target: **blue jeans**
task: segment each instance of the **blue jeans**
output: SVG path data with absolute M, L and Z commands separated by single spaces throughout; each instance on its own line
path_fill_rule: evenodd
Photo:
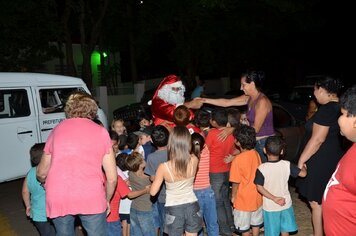
M 153 216 L 153 212 L 151 211 L 140 211 L 135 209 L 131 207 L 130 212 L 130 235 L 133 236 L 156 236 L 156 232 L 155 230 Z
M 215 197 L 214 192 L 211 187 L 207 188 L 193 191 L 198 199 L 198 201 L 200 208 L 201 216 L 202 214 L 207 230 L 208 236 L 220 235 L 219 234 L 219 227 L 217 218 L 216 205 Z M 201 230 L 198 235 L 203 236 L 203 230 Z
M 81 221 L 83 227 L 86 231 L 88 236 L 106 236 L 107 232 L 106 211 L 105 212 L 98 214 L 78 215 Z M 68 215 L 61 217 L 53 218 L 53 222 L 55 226 L 57 236 L 75 236 L 74 224 L 75 216 L 76 215 Z
M 107 223 L 107 236 L 120 236 L 122 235 L 121 222 L 120 220 L 116 220 L 118 221 L 108 222 Z
M 267 162 L 267 157 L 263 150 L 265 146 L 266 141 L 268 137 L 264 138 L 263 138 L 259 140 L 258 139 L 256 143 L 255 150 L 259 153 L 261 160 L 262 164 L 263 163 Z
M 165 203 L 162 203 L 157 201 L 158 215 L 159 215 L 160 223 L 160 236 L 163 236 L 164 231 L 165 219 Z
M 232 213 L 232 208 L 230 200 L 230 189 L 229 176 L 229 172 L 224 172 L 220 173 L 209 173 L 210 183 L 215 195 L 216 204 L 216 208 L 218 219 L 219 229 L 221 236 L 232 236 L 232 228 L 234 228 L 234 223 Z
M 56 234 L 54 226 L 48 221 L 45 222 L 41 222 L 35 221 L 33 222 L 35 226 L 39 232 L 41 236 L 55 236 Z

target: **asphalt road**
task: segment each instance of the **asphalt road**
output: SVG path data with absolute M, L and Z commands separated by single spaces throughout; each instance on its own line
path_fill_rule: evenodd
M 8 182 L 0 183 L 0 236 L 37 236 L 39 235 L 35 228 L 27 217 L 25 213 L 25 209 L 22 200 L 21 191 L 23 179 L 19 179 L 12 181 Z M 290 191 L 292 196 L 294 208 L 296 216 L 297 223 L 299 227 L 299 231 L 296 235 L 304 236 L 312 234 L 312 228 L 310 220 L 310 212 L 306 204 L 300 200 L 295 192 L 294 187 L 290 187 Z M 83 235 L 80 230 L 77 229 L 77 236 L 81 236 Z

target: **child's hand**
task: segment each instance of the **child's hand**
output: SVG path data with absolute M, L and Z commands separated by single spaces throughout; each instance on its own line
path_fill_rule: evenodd
M 111 202 L 107 201 L 107 205 L 106 216 L 108 216 L 111 212 L 110 203 Z
M 144 188 L 146 189 L 146 193 L 148 193 L 149 195 L 150 191 L 151 185 L 148 185 Z
M 275 197 L 273 200 L 275 203 L 281 206 L 284 206 L 286 204 L 285 199 L 286 198 L 280 197 Z
M 233 162 L 232 161 L 234 158 L 234 156 L 230 154 L 231 155 L 229 155 L 224 158 L 224 162 L 227 163 Z

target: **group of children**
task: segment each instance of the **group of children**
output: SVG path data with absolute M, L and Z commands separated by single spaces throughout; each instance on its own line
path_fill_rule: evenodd
M 301 169 L 289 162 L 280 158 L 284 153 L 286 144 L 280 136 L 272 136 L 267 139 L 264 151 L 268 160 L 264 164 L 255 148 L 256 142 L 256 132 L 246 121 L 244 115 L 236 109 L 224 109 L 218 108 L 212 111 L 198 110 L 195 114 L 195 118 L 191 121 L 189 110 L 183 106 L 178 106 L 174 114 L 174 124 L 169 123 L 153 126 L 150 118 L 144 115 L 137 121 L 141 129 L 131 133 L 127 133 L 123 120 L 114 120 L 109 131 L 117 157 L 118 183 L 115 193 L 110 203 L 111 213 L 107 216 L 108 228 L 108 235 L 139 235 L 150 236 L 167 234 L 172 235 L 203 235 L 203 224 L 208 235 L 229 235 L 235 234 L 259 236 L 260 228 L 264 226 L 264 235 L 287 235 L 298 230 L 293 210 L 291 197 L 288 188 L 288 177 L 303 177 L 307 174 L 305 166 Z M 30 150 L 33 167 L 23 182 L 23 198 L 26 208 L 26 214 L 31 217 L 41 235 L 55 235 L 54 227 L 47 220 L 45 215 L 44 190 L 36 180 L 35 169 L 41 157 L 44 144 L 36 144 Z M 228 126 L 235 127 L 234 133 L 223 139 L 219 136 Z

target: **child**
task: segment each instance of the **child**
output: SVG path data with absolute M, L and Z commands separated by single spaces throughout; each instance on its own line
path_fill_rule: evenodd
M 250 124 L 247 117 L 247 108 L 243 109 L 240 111 L 240 124 L 248 125 L 249 126 Z
M 225 157 L 234 154 L 235 150 L 234 138 L 231 134 L 224 140 L 220 140 L 218 137 L 226 126 L 228 120 L 226 109 L 217 108 L 212 113 L 210 122 L 212 127 L 207 136 L 205 142 L 210 152 L 210 171 L 209 176 L 211 185 L 215 195 L 219 226 L 221 235 L 231 235 L 234 230 L 234 225 L 230 197 L 230 185 L 229 180 L 230 162 L 225 162 Z
M 230 182 L 232 182 L 232 189 L 231 202 L 233 202 L 234 212 L 234 221 L 237 231 L 243 235 L 241 236 L 250 236 L 250 229 L 252 226 L 252 236 L 259 236 L 259 228 L 263 225 L 262 204 L 262 197 L 258 191 L 256 186 L 253 182 L 255 178 L 255 174 L 258 167 L 261 163 L 261 160 L 258 153 L 254 149 L 256 142 L 256 133 L 254 128 L 246 125 L 242 125 L 234 131 L 234 136 L 236 140 L 236 144 L 241 148 L 241 153 L 236 156 L 232 162 L 230 173 Z
M 210 184 L 209 171 L 209 167 L 210 153 L 208 148 L 205 144 L 203 136 L 198 133 L 193 133 L 191 138 L 192 140 L 192 153 L 198 157 L 199 161 L 198 170 L 195 178 L 194 185 L 194 193 L 196 194 L 200 208 L 200 212 L 203 217 L 207 230 L 208 235 L 219 235 L 219 227 L 217 217 L 215 196 Z M 203 234 L 203 229 L 199 233 L 200 236 L 204 235 Z
M 153 123 L 152 119 L 148 114 L 144 113 L 140 113 L 138 116 L 138 121 L 140 128 L 143 128 L 148 126 L 152 126 Z
M 191 123 L 190 118 L 191 113 L 187 107 L 183 105 L 180 105 L 174 110 L 173 117 L 174 124 L 177 126 L 184 126 L 188 129 L 191 134 L 195 132 L 201 133 L 200 132 L 202 131 L 200 129 Z
M 290 231 L 291 232 L 297 231 L 297 226 L 292 205 L 291 196 L 288 189 L 288 184 L 289 176 L 295 177 L 299 176 L 304 178 L 306 175 L 306 168 L 300 169 L 295 165 L 285 160 L 280 160 L 280 155 L 283 155 L 285 148 L 285 144 L 280 136 L 272 136 L 267 138 L 264 150 L 268 158 L 268 162 L 262 164 L 258 167 L 254 181 L 257 186 L 257 190 L 263 195 L 263 208 L 264 230 L 264 234 L 267 236 L 271 235 L 272 236 L 277 235 L 288 236 Z
M 143 148 L 145 161 L 147 161 L 147 156 L 155 151 L 157 149 L 152 145 L 152 141 L 151 136 L 153 130 L 153 126 L 147 126 L 142 128 L 138 131 L 134 132 L 139 138 L 139 143 L 142 147 Z
M 235 108 L 228 108 L 227 111 L 228 116 L 228 120 L 227 127 L 231 127 L 236 128 L 238 127 L 240 123 L 241 115 L 239 110 Z
M 201 134 L 202 134 L 204 138 L 206 137 L 210 129 L 210 125 L 211 113 L 205 110 L 204 110 L 201 109 L 196 111 L 194 121 L 196 126 L 200 128 L 202 132 Z
M 168 160 L 167 153 L 167 145 L 169 136 L 169 132 L 167 128 L 161 125 L 157 125 L 153 130 L 151 135 L 153 143 L 157 148 L 158 150 L 148 155 L 147 162 L 145 169 L 145 174 L 149 175 L 152 182 L 154 181 L 156 174 L 158 168 L 160 164 L 165 162 Z M 159 235 L 163 235 L 164 227 L 164 220 L 165 214 L 164 209 L 166 194 L 166 189 L 164 183 L 158 194 L 157 201 L 153 204 L 153 208 L 155 220 L 155 226 L 160 229 L 159 231 Z
M 352 142 L 353 144 L 339 162 L 336 169 L 328 183 L 325 190 L 322 203 L 323 211 L 324 228 L 326 236 L 350 235 L 354 235 L 356 231 L 356 186 L 355 182 L 356 176 L 356 125 L 356 84 L 353 87 L 348 89 L 340 99 L 341 115 L 338 120 L 338 122 L 342 135 Z
M 122 228 L 122 236 L 129 236 L 130 234 L 130 210 L 132 201 L 127 197 L 121 200 L 119 208 L 119 217 L 121 222 Z M 121 170 L 122 171 L 118 171 L 118 175 L 124 180 L 127 185 L 128 186 L 129 186 L 128 173 L 128 171 L 126 167 L 126 158 L 130 155 L 124 152 L 119 154 L 116 158 L 116 164 L 119 170 Z
M 45 196 L 45 191 L 43 187 L 40 182 L 36 178 L 36 168 L 40 161 L 41 160 L 45 143 L 39 143 L 32 146 L 30 150 L 30 155 L 32 167 L 29 171 L 23 183 L 22 192 L 22 196 L 26 209 L 26 215 L 31 218 L 35 226 L 39 232 L 41 236 L 55 236 L 55 231 L 54 227 L 48 220 L 46 215 Z
M 124 120 L 120 119 L 114 119 L 111 124 L 111 129 L 115 131 L 118 135 L 126 134 L 127 133 L 126 131 L 126 127 L 124 125 Z
M 155 231 L 153 219 L 152 204 L 149 193 L 151 183 L 148 176 L 144 174 L 145 161 L 143 157 L 140 153 L 134 152 L 128 156 L 126 160 L 126 166 L 129 171 L 129 180 L 132 190 L 137 192 L 142 191 L 141 194 L 137 194 L 136 196 L 129 196 L 132 201 L 130 212 L 130 234 L 136 236 L 136 235 L 149 236 L 155 236 Z
M 188 236 L 196 236 L 202 227 L 202 219 L 199 213 L 199 205 L 196 197 L 193 191 L 193 184 L 198 164 L 198 159 L 194 154 L 190 154 L 191 148 L 191 136 L 187 128 L 180 126 L 175 126 L 170 136 L 168 143 L 168 159 L 170 160 L 159 165 L 155 178 L 152 184 L 150 194 L 154 197 L 158 192 L 164 180 L 166 187 L 166 200 L 165 209 L 166 215 L 165 232 L 171 236 L 180 236 L 184 234 Z
M 122 235 L 121 223 L 119 215 L 120 199 L 126 197 L 130 192 L 131 191 L 124 180 L 118 174 L 118 180 L 116 189 L 114 194 L 110 202 L 110 213 L 107 217 L 106 219 L 107 223 L 107 235 L 110 236 Z
M 109 130 L 109 134 L 112 144 L 112 146 L 114 151 L 115 157 L 119 152 L 119 138 L 118 134 L 114 131 L 113 130 Z

